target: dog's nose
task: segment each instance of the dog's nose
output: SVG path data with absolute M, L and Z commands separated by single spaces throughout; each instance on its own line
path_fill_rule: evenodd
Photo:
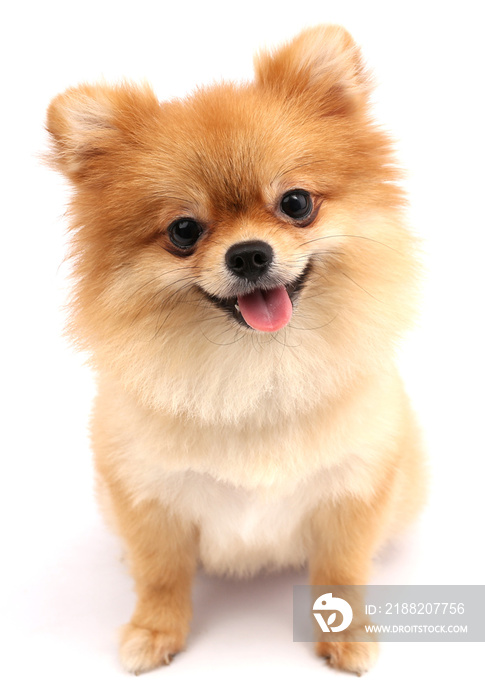
M 261 277 L 268 269 L 273 259 L 273 251 L 270 245 L 262 241 L 248 241 L 250 242 L 239 243 L 232 246 L 227 250 L 225 258 L 228 269 L 236 275 L 249 281 L 255 281 Z

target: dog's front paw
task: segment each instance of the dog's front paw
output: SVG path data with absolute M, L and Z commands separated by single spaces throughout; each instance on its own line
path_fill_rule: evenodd
M 316 651 L 317 655 L 327 659 L 330 666 L 336 669 L 342 670 L 354 673 L 360 676 L 374 666 L 377 660 L 379 652 L 379 646 L 377 642 L 330 641 L 321 641 L 316 643 Z
M 148 629 L 129 623 L 121 629 L 120 653 L 121 661 L 126 670 L 136 675 L 170 663 L 174 655 L 183 650 L 185 643 L 185 638 L 179 634 Z

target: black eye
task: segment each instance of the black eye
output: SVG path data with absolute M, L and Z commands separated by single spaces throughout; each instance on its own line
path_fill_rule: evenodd
M 280 207 L 283 213 L 293 219 L 305 219 L 312 212 L 313 206 L 312 200 L 310 194 L 303 190 L 293 190 L 286 193 L 281 200 Z
M 179 248 L 189 248 L 194 246 L 203 231 L 202 227 L 196 220 L 187 218 L 185 219 L 179 219 L 173 222 L 168 228 L 171 241 Z

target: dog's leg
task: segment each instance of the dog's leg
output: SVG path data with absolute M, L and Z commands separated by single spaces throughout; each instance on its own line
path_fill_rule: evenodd
M 310 565 L 310 584 L 316 586 L 354 586 L 365 585 L 369 580 L 372 556 L 381 540 L 386 519 L 389 494 L 387 490 L 375 496 L 371 502 L 351 498 L 331 504 L 323 504 L 313 515 L 311 524 L 312 542 L 309 561 Z M 327 658 L 331 666 L 360 674 L 372 667 L 378 656 L 378 644 L 374 641 L 353 641 L 357 633 L 362 639 L 363 626 L 370 622 L 364 612 L 364 602 L 359 589 L 351 589 L 354 593 L 352 602 L 353 618 L 351 627 L 338 633 L 330 632 L 322 633 L 316 645 L 317 655 Z
M 184 648 L 191 616 L 191 584 L 197 561 L 197 533 L 193 526 L 183 523 L 172 513 L 168 513 L 158 501 L 145 501 L 136 506 L 131 505 L 128 498 L 117 487 L 109 489 L 117 527 L 125 543 L 138 599 L 131 621 L 122 629 L 120 650 L 122 663 L 129 672 L 138 673 L 169 663 L 173 655 Z

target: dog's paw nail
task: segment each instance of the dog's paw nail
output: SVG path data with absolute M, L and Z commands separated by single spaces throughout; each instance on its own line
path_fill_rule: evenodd
M 364 643 L 348 641 L 317 643 L 317 654 L 321 657 L 327 660 L 328 665 L 334 669 L 350 672 L 360 677 L 374 665 L 377 659 L 378 653 L 378 644 L 373 642 L 368 642 Z
M 161 666 L 169 665 L 174 655 L 184 647 L 184 641 L 182 635 L 172 634 L 147 629 L 130 624 L 123 628 L 121 636 L 121 645 L 120 650 L 122 663 L 126 670 L 137 675 Z

